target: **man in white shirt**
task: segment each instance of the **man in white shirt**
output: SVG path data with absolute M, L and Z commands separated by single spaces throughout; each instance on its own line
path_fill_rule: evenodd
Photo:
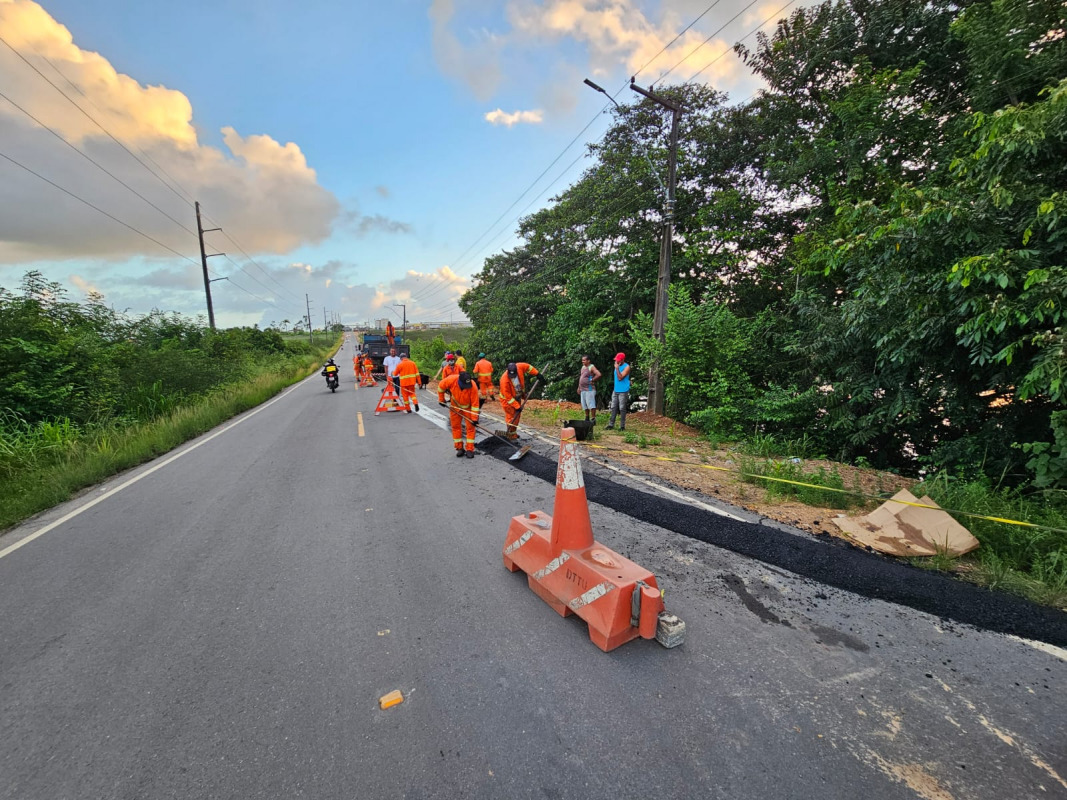
M 383 365 L 388 380 L 392 380 L 398 395 L 400 390 L 399 381 L 399 377 L 394 377 L 393 373 L 398 365 L 400 364 L 402 359 L 397 356 L 397 352 L 395 348 L 390 348 L 390 355 L 383 359 Z

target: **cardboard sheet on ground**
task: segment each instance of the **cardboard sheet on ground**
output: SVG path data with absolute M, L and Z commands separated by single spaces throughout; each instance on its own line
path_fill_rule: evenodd
M 937 506 L 928 495 L 918 499 L 907 490 L 901 490 L 888 501 L 866 516 L 853 518 L 839 517 L 832 520 L 848 539 L 894 556 L 928 556 L 943 552 L 958 556 L 979 547 L 979 541 L 966 529 L 947 513 L 939 508 L 922 508 L 904 503 L 918 503 L 924 506 Z

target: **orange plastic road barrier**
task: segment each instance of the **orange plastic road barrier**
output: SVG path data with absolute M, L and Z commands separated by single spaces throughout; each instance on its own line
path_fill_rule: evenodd
M 656 638 L 658 621 L 664 605 L 655 577 L 652 573 L 594 540 L 574 428 L 562 430 L 553 516 L 539 511 L 512 518 L 503 551 L 504 566 L 513 572 L 521 570 L 527 574 L 530 588 L 563 617 L 576 614 L 588 623 L 590 640 L 606 652 L 638 637 Z
M 379 415 L 383 411 L 389 412 L 396 411 L 410 411 L 409 405 L 405 400 L 398 396 L 393 381 L 387 378 L 383 392 L 374 412 L 375 416 Z
M 377 382 L 373 376 L 372 371 L 372 366 L 364 365 L 360 382 L 359 383 L 359 387 L 377 387 Z

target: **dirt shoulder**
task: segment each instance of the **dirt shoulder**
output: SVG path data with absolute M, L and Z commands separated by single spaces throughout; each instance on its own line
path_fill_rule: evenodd
M 626 431 L 607 430 L 607 413 L 599 413 L 593 439 L 584 443 L 589 454 L 660 477 L 676 486 L 747 509 L 762 516 L 817 534 L 839 535 L 839 529 L 828 520 L 842 514 L 860 514 L 876 507 L 877 501 L 859 501 L 849 509 L 821 507 L 774 495 L 763 486 L 742 481 L 739 473 L 742 459 L 747 458 L 762 462 L 764 458 L 746 456 L 730 445 L 715 447 L 696 429 L 650 412 L 628 413 Z M 917 481 L 891 473 L 821 460 L 805 459 L 798 463 L 805 473 L 821 468 L 827 472 L 836 470 L 845 488 L 871 495 L 894 493 L 900 489 L 913 487 Z M 523 414 L 522 425 L 557 437 L 561 420 L 584 419 L 584 413 L 576 403 L 530 399 Z M 496 415 L 500 408 L 491 406 L 486 410 Z

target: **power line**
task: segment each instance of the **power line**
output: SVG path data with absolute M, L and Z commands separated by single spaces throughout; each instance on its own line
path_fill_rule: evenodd
M 91 163 L 103 172 L 168 219 L 195 237 L 196 232 L 153 203 L 120 178 L 115 175 L 94 159 L 79 148 L 67 140 L 60 134 L 2 92 L 0 92 L 0 96 L 59 140 Z
M 185 193 L 186 197 L 182 197 L 175 188 L 164 180 L 101 123 L 83 108 L 0 35 L 0 41 L 5 45 L 39 76 L 48 83 L 110 138 L 184 203 L 192 201 L 192 195 L 158 163 L 142 150 L 142 154 Z M 93 163 L 158 211 L 195 236 L 195 232 L 168 214 L 146 198 L 113 175 L 92 159 L 42 123 L 5 96 L 6 99 Z M 96 108 L 100 110 L 88 95 L 65 75 L 51 60 L 41 54 L 28 43 L 36 55 L 48 63 L 64 81 Z M 226 230 L 221 232 L 265 275 L 287 291 L 288 289 L 259 265 Z M 267 289 L 270 291 L 282 299 L 275 290 Z
M 47 178 L 0 151 L 0 156 L 15 165 L 75 199 L 150 241 L 195 265 L 200 266 L 197 262 L 122 220 Z
M 708 36 L 687 55 L 659 76 L 655 83 L 659 83 L 668 75 L 706 45 L 709 41 L 720 33 L 746 11 L 754 5 L 759 0 L 751 0 L 751 2 L 735 14 L 732 18 L 722 25 Z M 760 27 L 766 23 L 761 23 Z
M 172 187 L 135 155 L 132 151 L 91 115 L 85 110 L 7 41 L 0 35 L 0 41 L 66 99 L 76 108 L 96 125 L 110 138 L 143 166 L 167 188 L 185 202 L 183 198 Z
M 654 56 L 645 63 L 640 69 L 635 72 L 633 77 L 639 75 L 662 54 L 668 49 L 683 35 L 718 4 L 722 0 L 715 0 L 695 19 L 681 31 L 666 45 Z

